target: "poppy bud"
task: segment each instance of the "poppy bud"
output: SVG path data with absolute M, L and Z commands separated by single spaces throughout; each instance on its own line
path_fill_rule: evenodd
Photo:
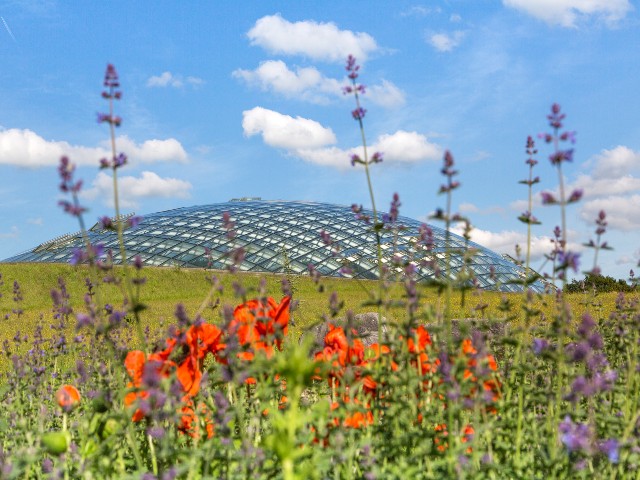
M 66 452 L 70 444 L 70 440 L 68 432 L 57 431 L 55 432 L 48 432 L 42 435 L 41 439 L 42 445 L 46 448 L 47 452 L 53 455 L 59 455 Z

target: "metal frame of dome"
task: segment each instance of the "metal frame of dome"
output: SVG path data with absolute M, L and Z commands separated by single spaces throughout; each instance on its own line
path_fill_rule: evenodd
M 228 252 L 242 246 L 246 256 L 238 267 L 241 271 L 282 273 L 286 271 L 303 274 L 311 263 L 324 276 L 343 276 L 345 263 L 352 272 L 346 276 L 368 279 L 378 278 L 376 239 L 371 225 L 357 218 L 350 207 L 323 203 L 292 201 L 269 201 L 248 197 L 212 205 L 185 207 L 146 215 L 138 225 L 126 229 L 123 234 L 127 256 L 141 255 L 144 265 L 193 267 L 222 269 L 226 266 Z M 404 227 L 381 230 L 382 263 L 399 272 L 399 264 L 414 263 L 421 279 L 434 278 L 434 269 L 423 265 L 425 258 L 444 272 L 448 237 L 451 275 L 456 275 L 465 265 L 464 253 L 471 249 L 474 253 L 468 265 L 480 287 L 505 291 L 521 291 L 525 272 L 521 266 L 486 248 L 432 225 L 434 247 L 428 251 L 417 243 L 421 222 L 400 215 L 395 225 Z M 81 233 L 64 235 L 39 245 L 33 249 L 9 258 L 3 262 L 69 262 L 76 250 L 85 246 Z M 114 263 L 121 263 L 117 233 L 95 224 L 87 233 L 91 244 L 103 243 L 105 251 L 112 249 Z M 226 211 L 234 223 L 235 236 L 231 240 L 221 218 Z M 320 237 L 320 230 L 326 231 L 340 251 L 336 256 Z M 531 287 L 540 293 L 545 288 L 540 281 Z M 363 211 L 370 216 L 373 212 Z

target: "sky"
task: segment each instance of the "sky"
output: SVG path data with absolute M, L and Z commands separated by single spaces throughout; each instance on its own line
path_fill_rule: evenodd
M 352 53 L 361 66 L 358 81 L 366 86 L 364 128 L 370 152 L 382 151 L 384 162 L 370 166 L 378 209 L 387 211 L 395 191 L 401 196 L 400 214 L 424 221 L 447 201 L 438 191 L 444 180 L 440 172 L 444 151 L 452 152 L 461 186 L 453 194 L 452 210 L 471 218 L 473 240 L 493 250 L 515 256 L 516 245 L 526 248 L 526 226 L 517 219 L 527 208 L 527 187 L 517 182 L 528 177 L 526 139 L 533 135 L 537 148 L 533 213 L 542 223 L 533 227 L 532 266 L 545 272 L 544 255 L 550 253 L 554 227 L 560 225 L 560 207 L 541 204 L 541 192 L 558 192 L 558 171 L 548 160 L 553 148 L 537 135 L 551 131 L 546 117 L 556 102 L 565 114 L 564 129 L 576 132 L 573 160 L 562 165 L 567 192 L 582 188 L 583 199 L 567 208 L 568 248 L 581 254 L 581 271 L 593 268 L 594 252 L 582 245 L 595 237 L 595 219 L 603 209 L 608 223 L 604 238 L 613 249 L 600 254 L 598 263 L 604 274 L 626 279 L 640 260 L 640 6 L 632 0 L 560 0 L 300 1 L 188 2 L 0 0 L 0 259 L 25 251 L 47 240 L 79 229 L 77 220 L 61 211 L 57 164 L 65 154 L 77 165 L 76 176 L 84 180 L 81 198 L 88 226 L 104 215 L 114 216 L 110 172 L 98 170 L 99 160 L 109 154 L 109 131 L 95 119 L 109 107 L 101 95 L 106 64 L 112 63 L 120 75 L 122 98 L 114 107 L 123 120 L 117 132 L 117 149 L 130 159 L 119 172 L 122 213 L 150 213 L 185 206 L 219 203 L 240 197 L 371 205 L 363 167 L 351 165 L 350 157 L 361 145 L 360 131 L 351 114 L 355 98 L 341 91 L 348 81 L 344 60 Z

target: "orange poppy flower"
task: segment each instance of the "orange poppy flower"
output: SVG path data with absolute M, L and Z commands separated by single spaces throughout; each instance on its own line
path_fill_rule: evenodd
M 180 410 L 181 417 L 180 418 L 179 431 L 195 439 L 200 438 L 200 428 L 201 422 L 204 422 L 207 438 L 212 438 L 214 434 L 214 427 L 209 410 L 203 402 L 199 403 L 196 410 L 193 409 L 193 401 L 189 400 Z
M 199 325 L 194 325 L 189 328 L 186 333 L 186 342 L 192 356 L 194 356 L 199 360 L 203 360 L 208 353 L 215 355 L 226 347 L 222 340 L 223 333 L 221 329 L 214 325 L 206 323 L 202 323 Z
M 408 338 L 407 341 L 408 348 L 411 353 L 416 353 L 423 352 L 428 346 L 432 345 L 432 341 L 430 335 L 427 330 L 424 326 L 420 326 L 416 329 L 413 330 L 414 335 Z
M 81 397 L 79 392 L 76 387 L 68 384 L 66 384 L 59 388 L 55 394 L 56 400 L 59 406 L 63 408 L 65 411 L 69 411 L 73 408 L 80 403 Z
M 340 422 L 340 418 L 334 418 L 332 422 L 334 426 L 340 426 L 341 423 L 343 427 L 359 428 L 374 424 L 373 423 L 373 414 L 369 408 L 369 404 L 364 405 L 366 409 L 364 412 L 360 411 L 354 412 L 347 416 Z M 349 403 L 353 400 L 353 403 L 357 404 L 361 403 L 356 399 L 351 399 L 346 397 L 342 400 L 344 404 Z M 337 409 L 341 406 L 339 402 L 333 402 L 330 408 L 332 411 Z
M 288 331 L 290 298 L 287 295 L 278 305 L 272 297 L 268 297 L 265 304 L 259 300 L 251 300 L 236 307 L 234 311 L 234 317 L 228 326 L 231 333 L 237 335 L 240 344 L 246 345 L 272 337 L 277 337 L 272 340 L 279 350 L 283 340 L 275 335 L 280 331 L 284 337 Z
M 469 339 L 464 339 L 461 346 L 462 350 L 465 355 L 472 355 L 477 354 L 477 351 L 473 345 L 472 341 Z
M 125 358 L 124 365 L 131 380 L 127 385 L 127 389 L 140 389 L 145 365 L 150 362 L 153 362 L 158 374 L 164 377 L 169 377 L 172 368 L 176 366 L 175 362 L 166 359 L 171 352 L 164 351 L 157 353 L 151 354 L 147 357 L 144 352 L 139 350 L 129 351 Z M 144 390 L 138 390 L 127 393 L 124 399 L 125 406 L 130 406 L 139 398 L 146 398 L 150 395 Z M 143 412 L 138 408 L 132 416 L 132 420 L 137 422 L 144 418 Z

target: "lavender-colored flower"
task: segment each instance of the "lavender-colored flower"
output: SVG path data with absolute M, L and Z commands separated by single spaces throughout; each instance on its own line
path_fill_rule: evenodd
M 397 221 L 399 213 L 399 208 L 401 204 L 398 193 L 394 193 L 389 212 L 387 219 L 389 221 L 386 223 L 394 223 Z
M 349 267 L 347 266 L 342 266 L 339 271 L 340 275 L 349 277 L 350 276 L 353 274 L 353 270 Z
M 587 338 L 591 332 L 592 332 L 596 325 L 596 323 L 592 316 L 588 313 L 585 313 L 582 317 L 581 322 L 576 332 L 583 338 Z
M 383 160 L 383 153 L 377 151 L 372 155 L 371 159 L 371 163 L 381 163 Z
M 350 158 L 351 160 L 351 165 L 354 166 L 357 164 L 364 164 L 364 162 L 360 157 L 360 156 L 356 154 L 352 154 Z
M 113 168 L 118 168 L 126 164 L 127 162 L 127 156 L 123 153 L 118 154 L 113 160 Z
M 564 251 L 559 253 L 559 265 L 558 270 L 565 270 L 570 268 L 576 272 L 578 272 L 579 268 L 579 264 L 580 254 L 574 252 L 568 251 Z
M 599 443 L 599 449 L 603 454 L 607 456 L 607 457 L 611 463 L 619 463 L 619 443 L 617 439 L 612 438 Z
M 173 480 L 177 478 L 178 472 L 176 468 L 172 466 L 166 471 L 162 474 L 161 479 L 162 480 Z
M 423 245 L 427 247 L 428 250 L 432 249 L 435 245 L 434 235 L 432 229 L 428 225 L 423 223 L 419 228 L 419 236 L 420 234 L 419 240 Z
M 127 219 L 127 226 L 132 228 L 135 227 L 141 223 L 144 217 L 135 215 Z
M 563 162 L 569 162 L 573 161 L 573 156 L 574 152 L 573 148 L 568 150 L 560 150 L 556 151 L 549 156 L 549 160 L 551 161 L 552 165 L 557 165 Z
M 52 472 L 53 470 L 53 461 L 49 458 L 45 458 L 42 462 L 42 472 L 47 474 Z
M 541 192 L 540 194 L 542 198 L 542 203 L 546 205 L 550 205 L 558 203 L 554 195 L 549 192 Z
M 320 236 L 324 244 L 328 246 L 332 245 L 333 242 L 330 235 L 325 230 L 321 230 L 320 232 Z
M 147 429 L 147 434 L 151 436 L 152 438 L 157 439 L 162 439 L 165 435 L 165 429 L 159 426 L 152 426 Z
M 567 415 L 564 420 L 559 425 L 560 439 L 569 452 L 579 452 L 589 453 L 591 450 L 593 442 L 593 434 L 588 424 L 578 423 L 574 423 Z
M 133 264 L 136 270 L 141 270 L 143 267 L 143 263 L 142 259 L 140 255 L 136 255 L 133 260 Z
M 549 348 L 550 344 L 549 343 L 546 339 L 538 338 L 534 338 L 532 348 L 535 355 L 539 355 Z
M 349 73 L 348 76 L 351 80 L 355 82 L 355 80 L 358 76 L 358 72 L 360 68 L 360 66 L 356 64 L 356 60 L 354 56 L 350 55 L 348 55 L 348 56 L 345 68 Z
M 554 103 L 551 108 L 552 112 L 551 114 L 547 116 L 549 123 L 554 129 L 558 129 L 562 127 L 562 121 L 567 115 L 560 113 L 561 109 L 560 104 Z
M 101 226 L 101 228 L 105 229 L 110 230 L 114 229 L 114 225 L 112 220 L 111 218 L 107 216 L 103 216 L 98 220 Z
M 583 190 L 581 189 L 576 189 L 571 192 L 571 193 L 567 201 L 567 203 L 573 203 L 577 202 L 582 198 L 583 194 Z
M 312 279 L 315 284 L 318 284 L 320 280 L 321 276 L 320 272 L 317 270 L 313 264 L 308 264 L 307 268 Z
M 352 117 L 356 120 L 361 120 L 365 117 L 366 113 L 366 109 L 361 108 L 363 107 L 359 107 L 350 112 L 352 113 Z
M 579 342 L 577 343 L 572 343 L 567 346 L 567 352 L 570 356 L 574 362 L 581 362 L 587 358 L 592 352 L 590 345 L 586 342 Z
M 604 210 L 601 210 L 598 215 L 598 218 L 596 219 L 596 223 L 598 226 L 598 230 L 597 228 L 596 232 L 597 235 L 601 235 L 605 233 L 607 224 L 606 219 L 606 214 Z
M 541 223 L 536 217 L 532 215 L 530 211 L 525 211 L 523 214 L 518 217 L 518 221 L 519 220 L 524 223 L 527 224 L 537 225 Z
M 116 88 L 120 86 L 117 72 L 113 64 L 108 64 L 106 68 L 104 82 L 104 87 Z

